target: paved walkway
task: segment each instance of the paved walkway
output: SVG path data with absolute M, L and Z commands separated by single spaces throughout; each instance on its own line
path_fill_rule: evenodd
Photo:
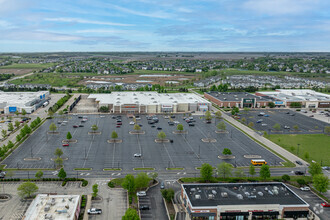
M 89 218 L 89 216 L 87 212 L 89 208 L 90 210 L 91 206 L 91 203 L 92 195 L 87 195 L 87 199 L 86 206 L 84 214 L 83 220 L 88 220 Z

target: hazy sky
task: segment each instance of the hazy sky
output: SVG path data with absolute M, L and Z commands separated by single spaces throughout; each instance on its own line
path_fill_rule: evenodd
M 330 51 L 330 0 L 133 0 L 10 0 L 0 0 L 0 52 L 73 51 L 233 51 Z

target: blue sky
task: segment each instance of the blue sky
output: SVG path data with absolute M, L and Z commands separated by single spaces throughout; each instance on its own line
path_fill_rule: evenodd
M 0 52 L 102 51 L 238 51 L 289 51 L 305 51 L 310 52 L 315 51 L 330 52 L 330 0 L 324 0 L 133 0 L 122 0 L 118 1 L 108 0 L 0 0 Z

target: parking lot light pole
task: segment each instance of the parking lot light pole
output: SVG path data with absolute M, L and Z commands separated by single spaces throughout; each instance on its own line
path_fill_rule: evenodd
M 299 156 L 299 150 L 300 144 L 298 142 L 297 146 L 298 144 L 297 152 L 297 156 Z

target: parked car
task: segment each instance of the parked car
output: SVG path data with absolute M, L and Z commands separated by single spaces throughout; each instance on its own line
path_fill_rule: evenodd
M 305 191 L 310 191 L 310 187 L 304 186 L 306 187 L 301 187 L 300 190 Z
M 67 143 L 62 144 L 63 147 L 69 146 L 69 144 Z
M 160 188 L 163 189 L 165 188 L 165 186 L 164 182 L 161 182 Z
M 290 129 L 290 126 L 284 126 L 284 129 Z
M 89 210 L 88 208 L 87 213 L 91 215 L 94 214 L 102 214 L 102 209 L 92 208 L 90 209 Z
M 329 170 L 330 168 L 329 166 L 325 166 L 321 168 L 324 170 Z
M 295 171 L 295 175 L 304 175 L 304 172 L 300 171 Z
M 259 120 L 258 119 L 256 123 L 260 123 L 264 120 L 260 119 Z
M 321 203 L 321 206 L 326 207 L 330 207 L 330 203 L 323 202 L 325 203 Z
M 189 126 L 194 126 L 196 125 L 192 123 L 188 123 Z
M 170 125 L 174 125 L 174 122 L 169 121 L 168 124 Z
M 135 194 L 138 196 L 146 196 L 146 192 L 144 191 L 140 191 Z
M 309 117 L 314 117 L 314 115 L 310 115 Z
M 122 122 L 117 122 L 116 126 L 117 125 L 122 125 Z
M 161 127 L 157 127 L 157 130 L 162 130 L 162 128 Z
M 262 122 L 261 126 L 267 126 L 267 124 L 263 123 Z
M 73 128 L 78 128 L 80 126 L 77 125 L 73 125 Z
M 6 174 L 6 172 L 4 171 L 0 171 L 0 178 L 4 178 Z
M 79 127 L 84 127 L 84 125 L 80 124 Z
M 142 205 L 138 208 L 141 210 L 149 210 L 150 209 L 148 205 Z
M 302 165 L 304 164 L 300 161 L 295 161 L 298 165 Z
M 122 126 L 120 125 L 116 125 L 116 128 L 120 128 Z
M 132 121 L 128 124 L 133 125 L 136 123 L 133 121 Z
M 265 117 L 269 117 L 269 115 L 267 114 L 265 115 L 263 116 Z
M 139 153 L 136 153 L 135 155 L 134 153 L 134 157 L 141 157 L 143 155 Z

